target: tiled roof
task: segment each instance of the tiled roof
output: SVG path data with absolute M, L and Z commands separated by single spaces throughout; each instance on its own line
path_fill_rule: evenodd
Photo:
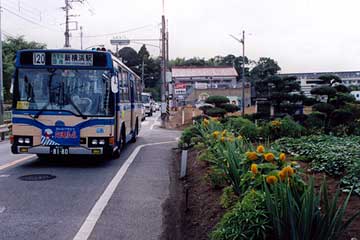
M 213 77 L 236 77 L 238 76 L 237 72 L 234 67 L 176 67 L 176 66 L 172 68 L 172 76 L 175 77 L 208 77 L 206 76 Z

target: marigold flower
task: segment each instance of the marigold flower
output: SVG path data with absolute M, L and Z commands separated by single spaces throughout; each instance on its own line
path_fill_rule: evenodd
M 222 137 L 225 137 L 226 136 L 227 130 L 223 130 L 222 133 Z
M 271 122 L 271 125 L 275 127 L 277 127 L 281 126 L 281 121 L 277 120 L 275 120 Z
M 251 164 L 251 172 L 256 175 L 258 173 L 258 169 L 257 164 Z
M 215 139 L 217 139 L 220 133 L 219 131 L 214 131 L 213 134 L 212 134 Z
M 260 153 L 264 153 L 265 150 L 264 146 L 260 145 L 257 147 L 257 152 Z
M 284 168 L 280 171 L 283 171 L 285 175 L 286 176 L 290 177 L 291 176 L 294 174 L 294 169 L 290 166 L 288 166 Z
M 285 161 L 286 159 L 286 154 L 285 153 L 281 153 L 279 157 L 279 158 L 281 161 Z
M 232 137 L 228 137 L 227 140 L 230 142 L 234 142 L 234 139 Z
M 280 171 L 279 174 L 280 179 L 283 181 L 284 181 L 286 177 L 286 173 L 284 171 Z
M 258 157 L 256 152 L 246 152 L 246 155 L 249 160 L 253 161 L 257 160 Z
M 206 127 L 209 123 L 209 120 L 208 119 L 204 119 L 203 122 L 203 123 Z
M 273 184 L 277 183 L 278 180 L 276 176 L 271 175 L 266 177 L 266 182 L 269 184 Z
M 270 162 L 274 160 L 275 158 L 274 154 L 272 153 L 266 153 L 265 155 L 264 153 L 264 158 L 265 160 Z
M 239 140 L 243 140 L 243 138 L 240 134 L 237 138 Z
M 225 142 L 225 137 L 221 137 L 220 141 L 223 142 Z

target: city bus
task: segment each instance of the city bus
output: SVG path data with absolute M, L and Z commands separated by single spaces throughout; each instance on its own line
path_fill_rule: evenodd
M 23 50 L 16 52 L 15 71 L 12 87 L 13 99 L 11 149 L 14 154 L 36 154 L 41 158 L 46 158 L 52 155 L 98 155 L 118 157 L 122 148 L 129 142 L 135 142 L 141 126 L 142 111 L 141 92 L 141 79 L 129 68 L 109 52 L 104 49 L 100 51 L 66 50 Z

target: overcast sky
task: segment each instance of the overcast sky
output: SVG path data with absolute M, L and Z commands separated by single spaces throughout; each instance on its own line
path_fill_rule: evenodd
M 242 30 L 246 30 L 246 55 L 251 59 L 255 60 L 263 56 L 270 57 L 277 60 L 283 72 L 337 71 L 360 70 L 360 34 L 359 27 L 360 17 L 359 13 L 360 1 L 356 0 L 224 0 L 165 0 L 165 12 L 169 22 L 170 42 L 170 57 L 203 57 L 208 58 L 218 55 L 241 54 L 241 45 L 229 37 L 229 33 L 239 36 Z M 119 37 L 133 39 L 152 39 L 160 37 L 160 25 L 162 10 L 162 0 L 88 0 L 84 5 L 73 3 L 72 14 L 81 14 L 76 19 L 84 28 L 84 46 L 88 47 L 95 44 L 105 44 L 110 48 L 109 41 L 112 37 Z M 20 0 L 20 13 L 19 9 L 19 0 L 2 0 L 3 8 L 2 27 L 7 35 L 25 35 L 27 40 L 34 40 L 46 43 L 49 48 L 61 48 L 64 44 L 63 29 L 64 13 L 61 9 L 65 0 Z M 75 49 L 80 47 L 79 31 L 72 32 L 71 44 Z M 159 55 L 159 49 L 155 46 L 147 46 L 153 56 Z M 98 37 L 95 36 L 121 32 L 135 28 L 141 28 L 135 31 Z M 139 49 L 140 44 L 131 44 L 135 49 Z M 33 24 L 30 20 L 38 21 L 40 25 Z M 17 14 L 27 19 L 26 21 L 13 14 Z M 146 42 L 158 46 L 159 42 Z

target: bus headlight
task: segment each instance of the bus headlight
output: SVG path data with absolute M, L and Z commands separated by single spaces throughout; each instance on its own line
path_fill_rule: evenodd
M 33 140 L 32 136 L 13 136 L 13 141 L 15 145 L 26 146 L 32 146 L 33 144 Z
M 24 144 L 30 144 L 31 143 L 30 138 L 25 138 L 24 142 L 26 143 Z
M 22 138 L 18 138 L 18 143 L 23 144 L 24 143 L 24 139 Z
M 98 140 L 97 139 L 93 139 L 91 142 L 92 145 L 97 145 L 98 144 Z
M 99 141 L 99 145 L 105 145 L 105 140 L 104 139 L 100 139 Z

